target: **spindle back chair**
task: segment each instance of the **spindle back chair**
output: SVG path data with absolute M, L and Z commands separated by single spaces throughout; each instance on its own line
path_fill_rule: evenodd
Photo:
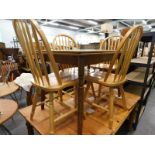
M 34 114 L 37 104 L 40 92 L 42 90 L 49 94 L 49 98 L 46 101 L 47 105 L 48 103 L 49 111 L 50 133 L 54 134 L 55 130 L 55 124 L 59 122 L 63 119 L 74 113 L 77 109 L 73 107 L 70 107 L 70 111 L 65 114 L 61 115 L 60 117 L 56 118 L 54 112 L 54 93 L 59 91 L 67 87 L 72 86 L 76 86 L 77 82 L 76 78 L 70 77 L 73 75 L 67 75 L 68 78 L 64 77 L 63 79 L 63 74 L 60 73 L 52 51 L 50 45 L 47 40 L 44 33 L 38 24 L 35 20 L 28 20 L 16 19 L 14 20 L 13 21 L 13 26 L 19 41 L 23 50 L 25 54 L 34 79 L 33 84 L 36 89 L 34 102 L 33 103 L 31 115 L 31 121 L 33 118 Z M 46 55 L 48 58 L 48 62 L 49 62 L 53 72 L 49 76 L 46 65 L 46 60 L 43 53 L 40 43 L 41 42 L 42 42 L 42 46 L 45 48 L 44 53 L 46 50 Z M 34 42 L 36 46 L 34 49 L 34 44 Z
M 109 113 L 109 128 L 112 128 L 113 118 L 113 109 L 115 96 L 113 88 L 119 88 L 121 95 L 120 93 L 122 100 L 122 104 L 121 104 L 123 108 L 127 109 L 126 101 L 124 92 L 123 85 L 124 84 L 126 80 L 126 76 L 130 63 L 138 44 L 141 37 L 143 33 L 143 28 L 140 26 L 134 26 L 129 30 L 121 40 L 119 44 L 116 49 L 116 51 L 110 63 L 109 68 L 107 71 L 108 72 L 96 71 L 95 73 L 91 73 L 86 77 L 86 81 L 88 82 L 85 94 L 85 98 L 87 98 L 88 91 L 91 83 L 96 83 L 100 85 L 105 86 L 109 88 L 109 91 L 108 96 L 109 94 L 108 100 L 109 105 L 108 109 Z M 92 105 L 97 108 L 104 109 L 102 105 L 98 105 L 98 103 L 93 103 L 90 105 Z M 113 73 L 113 66 L 114 66 L 117 61 L 117 67 L 115 71 Z

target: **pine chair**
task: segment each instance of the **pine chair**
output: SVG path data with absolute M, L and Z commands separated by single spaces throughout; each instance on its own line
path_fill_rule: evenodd
M 122 102 L 121 101 L 121 106 L 125 109 L 127 109 L 126 101 L 124 92 L 123 85 L 126 81 L 126 76 L 130 63 L 135 51 L 143 32 L 143 28 L 140 26 L 136 26 L 132 28 L 131 28 L 122 39 L 118 46 L 114 55 L 110 63 L 110 64 L 109 68 L 107 72 L 97 71 L 93 73 L 90 73 L 87 77 L 86 75 L 87 87 L 85 93 L 85 98 L 87 102 L 88 89 L 89 90 L 91 83 L 95 83 L 103 86 L 108 87 L 109 91 L 108 92 L 109 97 L 108 98 L 108 107 L 105 107 L 95 102 L 95 101 L 92 103 L 89 102 L 92 106 L 100 109 L 109 113 L 109 128 L 112 129 L 113 123 L 114 103 L 115 95 L 114 90 L 115 88 L 119 88 Z M 114 73 L 113 72 L 113 66 L 114 66 L 117 61 L 117 67 Z
M 53 43 L 52 43 L 54 51 L 55 50 L 62 50 L 60 51 L 67 50 L 71 50 L 78 47 L 77 46 L 77 45 L 75 41 L 71 36 L 64 34 L 60 34 L 54 37 L 56 38 L 53 39 Z
M 13 20 L 13 26 L 19 41 L 23 50 L 24 51 L 32 73 L 34 80 L 32 83 L 35 88 L 35 95 L 32 107 L 30 118 L 32 121 L 34 116 L 36 107 L 38 105 L 39 95 L 40 91 L 45 91 L 43 92 L 48 93 L 48 98 L 46 98 L 44 103 L 49 107 L 49 130 L 50 134 L 54 134 L 56 125 L 60 123 L 66 119 L 68 117 L 72 115 L 76 112 L 76 107 L 74 106 L 69 105 L 65 104 L 60 105 L 68 109 L 67 112 L 63 113 L 56 117 L 55 113 L 55 109 L 54 107 L 56 103 L 54 99 L 54 94 L 62 90 L 67 87 L 72 86 L 74 86 L 73 87 L 77 85 L 77 78 L 75 75 L 62 72 L 59 72 L 59 70 L 54 58 L 53 53 L 47 40 L 42 30 L 39 26 L 37 22 L 34 20 L 21 20 L 15 19 L 17 20 Z M 41 40 L 46 51 L 46 54 L 49 60 L 53 72 L 49 76 L 47 71 L 45 59 L 39 43 L 40 39 Z M 33 43 L 35 40 L 37 50 L 34 49 Z
M 112 36 L 105 38 L 106 39 L 100 41 L 100 50 L 116 50 L 122 38 L 122 36 Z M 108 70 L 110 63 L 110 61 L 106 61 L 108 62 L 105 62 L 97 64 L 91 66 L 92 68 L 106 71 Z M 113 70 L 117 69 L 116 68 L 117 63 L 113 66 Z
M 64 34 L 60 34 L 54 37 L 52 45 L 54 51 L 55 50 L 63 51 L 66 50 L 73 50 L 74 48 L 78 48 L 78 46 L 75 41 L 71 36 Z M 59 68 L 62 70 L 66 68 L 71 68 L 76 66 L 65 64 L 59 64 Z
M 16 71 L 19 75 L 18 68 L 17 64 L 10 61 L 0 61 L 0 81 L 6 83 L 10 82 L 8 81 L 13 81 L 15 77 L 14 72 Z
M 100 49 L 103 50 L 116 50 L 120 43 L 122 38 L 122 36 L 111 36 L 109 37 L 108 37 L 103 40 L 101 40 L 100 45 Z M 107 61 L 96 65 L 96 69 L 97 68 L 100 70 L 106 71 L 108 70 L 110 65 L 110 61 Z M 98 93 L 98 97 L 100 97 L 101 89 L 102 89 L 102 85 L 99 85 Z M 117 60 L 116 62 L 113 66 L 112 70 L 115 71 L 117 67 Z
M 72 37 L 66 34 L 59 34 L 55 36 L 53 40 L 52 46 L 53 50 L 57 51 L 57 50 L 61 51 L 68 50 L 73 50 L 74 48 L 78 48 L 78 46 L 75 41 Z M 66 70 L 67 70 L 76 74 L 77 74 L 77 70 L 76 66 L 71 65 L 67 64 L 59 64 L 59 69 L 63 71 Z M 62 95 L 62 91 L 59 91 L 60 101 L 61 102 L 63 102 Z M 63 93 L 66 93 L 66 91 L 63 91 Z M 72 98 L 72 95 L 71 96 Z

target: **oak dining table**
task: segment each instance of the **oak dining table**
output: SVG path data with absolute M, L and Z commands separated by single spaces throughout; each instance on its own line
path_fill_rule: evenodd
M 59 50 L 53 51 L 56 63 L 63 64 L 69 64 L 78 67 L 78 78 L 77 95 L 77 104 L 78 108 L 77 117 L 78 117 L 77 122 L 77 134 L 80 135 L 82 134 L 83 125 L 83 121 L 84 103 L 84 90 L 85 76 L 84 74 L 85 66 L 90 66 L 91 64 L 95 64 L 111 60 L 115 52 L 114 50 L 106 50 L 88 49 L 76 49 L 72 50 Z M 30 125 L 27 121 L 27 126 L 29 131 L 27 132 L 30 133 L 31 133 L 32 129 L 30 126 Z M 44 53 L 45 58 L 46 60 L 46 51 L 43 50 L 42 52 Z M 30 95 L 31 94 L 27 95 L 30 96 Z
M 79 80 L 77 88 L 77 97 L 78 113 L 77 130 L 77 134 L 81 135 L 82 134 L 83 124 L 83 120 L 84 102 L 84 81 L 85 83 L 84 70 L 85 66 L 88 66 L 92 64 L 95 64 L 110 60 L 111 60 L 115 52 L 114 50 L 105 50 L 87 49 L 76 49 L 72 50 L 54 51 L 54 56 L 57 63 L 64 64 L 70 64 L 78 67 L 78 80 Z

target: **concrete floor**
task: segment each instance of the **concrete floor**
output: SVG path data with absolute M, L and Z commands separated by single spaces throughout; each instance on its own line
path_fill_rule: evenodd
M 136 131 L 135 131 L 128 134 L 139 135 L 155 135 L 155 88 L 153 88 L 149 96 L 147 103 L 147 105 L 143 114 L 138 124 Z
M 148 99 L 148 102 L 145 110 L 141 118 L 137 127 L 136 131 L 129 132 L 128 134 L 131 135 L 154 135 L 155 133 L 155 89 L 152 89 L 152 90 Z M 24 118 L 18 112 L 14 115 L 13 119 L 8 120 L 4 125 L 11 133 L 11 134 L 16 135 L 27 135 L 27 129 L 26 127 Z M 26 105 L 26 103 L 25 92 L 23 91 L 21 99 L 19 100 L 20 106 L 21 107 L 27 106 Z M 16 95 L 20 98 L 19 92 L 17 92 Z M 0 130 L 0 134 L 3 134 L 3 131 Z M 36 132 L 35 134 L 37 134 Z

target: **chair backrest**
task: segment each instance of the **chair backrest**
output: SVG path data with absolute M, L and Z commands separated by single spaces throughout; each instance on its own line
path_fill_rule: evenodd
M 116 50 L 120 43 L 122 38 L 124 37 L 121 36 L 112 36 L 105 38 L 105 39 L 100 41 L 100 49 L 105 50 Z M 103 66 L 101 65 L 104 64 L 105 64 L 109 66 L 109 65 L 111 61 L 104 61 L 104 62 L 99 64 L 100 68 L 105 67 Z M 117 62 L 116 60 L 115 66 L 117 66 Z
M 75 48 L 78 48 L 78 46 L 75 41 L 71 36 L 64 34 L 60 34 L 54 37 L 56 38 L 53 39 L 53 43 L 52 44 L 53 50 L 57 50 L 61 51 L 66 50 L 71 50 Z M 62 70 L 69 68 L 75 67 L 75 66 L 68 64 L 59 64 L 59 69 Z
M 10 61 L 0 61 L 0 82 L 8 83 L 6 82 L 14 80 L 12 78 L 11 80 L 10 74 L 11 72 L 17 69 L 17 64 L 14 63 Z
M 122 38 L 122 36 L 112 36 L 108 37 L 103 40 L 101 40 L 100 45 L 100 49 L 107 50 L 116 50 Z
M 56 79 L 58 84 L 61 85 L 61 79 L 59 73 L 58 67 L 56 63 L 53 55 L 53 51 L 52 51 L 48 42 L 42 30 L 38 24 L 35 20 L 28 20 L 16 19 L 14 20 L 13 21 L 13 26 L 17 36 L 22 48 L 25 53 L 30 68 L 33 75 L 34 81 L 35 84 L 41 87 L 50 87 L 51 85 L 50 80 L 48 76 L 48 72 L 46 67 L 46 63 L 44 55 L 44 53 L 45 52 L 46 52 L 46 55 L 48 58 L 54 74 L 55 74 Z M 46 51 L 42 52 L 41 48 L 40 41 L 41 41 Z M 36 46 L 36 50 L 33 45 L 35 42 Z
M 53 44 L 53 49 L 56 50 L 62 50 L 60 51 L 66 50 L 70 50 L 74 48 L 77 48 L 77 45 L 75 41 L 71 36 L 64 34 L 60 34 L 54 37 L 56 38 L 53 39 L 53 43 L 52 46 Z
M 141 38 L 143 33 L 143 29 L 142 26 L 134 26 L 127 32 L 119 44 L 119 45 L 116 50 L 116 53 L 114 55 L 110 64 L 109 70 L 107 72 L 104 81 L 108 81 L 107 80 L 109 76 L 112 72 L 112 69 L 117 60 L 118 61 L 117 68 L 115 71 L 115 75 L 113 81 L 114 82 L 119 82 L 125 80 L 126 74 L 128 70 L 131 60 L 138 45 L 139 41 Z

